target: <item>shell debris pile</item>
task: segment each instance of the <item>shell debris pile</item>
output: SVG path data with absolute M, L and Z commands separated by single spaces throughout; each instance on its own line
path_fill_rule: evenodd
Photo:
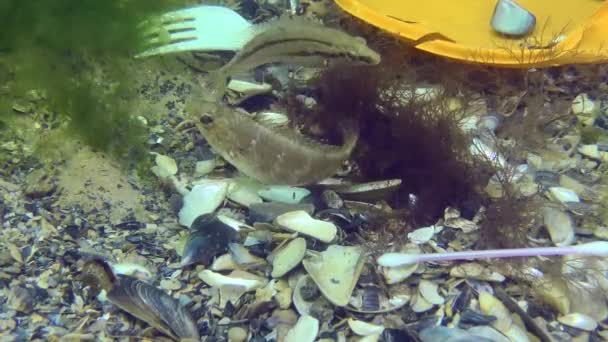
M 333 177 L 309 185 L 263 184 L 242 174 L 208 145 L 182 109 L 191 82 L 162 71 L 150 75 L 142 94 L 156 112 L 169 112 L 166 118 L 138 118 L 147 127 L 149 154 L 144 165 L 111 183 L 107 175 L 119 174 L 119 167 L 100 157 L 87 163 L 70 163 L 72 145 L 52 164 L 35 155 L 25 139 L 5 134 L 3 117 L 0 123 L 0 159 L 13 161 L 9 174 L 0 169 L 0 327 L 0 341 L 173 341 L 225 340 L 232 341 L 597 341 L 608 339 L 608 259 L 571 255 L 506 259 L 412 262 L 390 267 L 378 261 L 387 253 L 415 255 L 438 254 L 496 248 L 571 247 L 608 240 L 608 69 L 604 66 L 527 71 L 526 82 L 542 81 L 542 90 L 515 91 L 508 82 L 500 86 L 510 91 L 480 89 L 465 81 L 457 92 L 447 90 L 429 75 L 422 82 L 384 91 L 380 97 L 398 97 L 399 106 L 430 106 L 444 96 L 468 138 L 465 150 L 471 160 L 492 166 L 472 198 L 452 200 L 431 219 L 420 220 L 414 213 L 424 201 L 429 184 L 414 184 L 394 171 L 395 165 L 374 165 L 381 177 L 365 178 L 357 162 L 369 147 L 363 144 Z M 227 103 L 249 108 L 241 113 L 280 129 L 306 126 L 295 119 L 298 111 L 315 109 L 323 100 L 312 90 L 290 97 L 292 89 L 303 90 L 320 70 L 272 65 L 228 83 Z M 257 23 L 287 12 L 332 22 L 338 14 L 330 1 L 229 1 L 221 1 Z M 56 129 L 42 99 L 29 94 L 25 99 L 14 99 L 14 115 L 45 133 Z M 88 178 L 76 187 L 65 180 L 84 171 Z M 150 95 L 150 89 L 161 84 L 163 99 Z M 306 132 L 316 136 L 322 128 L 310 124 Z M 381 49 L 391 39 L 384 37 L 373 43 Z M 529 126 L 536 135 L 521 134 L 521 126 Z M 411 169 L 412 176 L 427 170 Z M 294 113 L 284 113 L 286 103 Z

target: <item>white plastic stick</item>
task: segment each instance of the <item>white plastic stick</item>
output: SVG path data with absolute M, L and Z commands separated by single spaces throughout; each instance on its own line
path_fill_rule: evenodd
M 608 256 L 608 241 L 598 241 L 589 243 L 572 246 L 556 247 L 546 247 L 490 250 L 470 251 L 440 253 L 424 254 L 390 253 L 386 253 L 379 257 L 378 262 L 381 266 L 392 267 L 415 263 L 432 261 L 436 262 L 458 260 L 463 260 L 493 258 L 528 257 L 539 256 L 570 255 L 576 255 L 599 256 L 604 257 Z

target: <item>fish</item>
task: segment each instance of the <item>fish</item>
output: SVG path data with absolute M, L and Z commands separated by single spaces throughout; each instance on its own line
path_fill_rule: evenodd
M 369 47 L 364 38 L 351 35 L 343 31 L 325 26 L 312 20 L 299 17 L 282 16 L 278 19 L 269 23 L 261 24 L 255 29 L 257 33 L 239 50 L 227 64 L 209 73 L 203 83 L 208 90 L 207 97 L 210 101 L 221 99 L 225 91 L 227 80 L 232 76 L 246 72 L 262 65 L 273 63 L 285 63 L 302 66 L 311 67 L 327 66 L 342 63 L 373 65 L 379 64 L 381 60 L 380 55 Z
M 342 120 L 339 124 L 342 135 L 342 145 L 322 144 L 286 126 L 278 126 L 262 121 L 257 121 L 235 108 L 219 102 L 193 101 L 188 104 L 188 111 L 199 131 L 214 150 L 242 173 L 265 184 L 294 186 L 312 184 L 331 176 L 336 172 L 349 157 L 357 142 L 359 133 L 358 124 L 353 120 Z

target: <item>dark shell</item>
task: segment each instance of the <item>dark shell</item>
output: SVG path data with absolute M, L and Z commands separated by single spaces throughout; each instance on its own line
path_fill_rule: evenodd
M 460 327 L 468 327 L 468 325 L 487 325 L 493 322 L 497 319 L 495 316 L 482 314 L 473 310 L 467 309 L 462 312 L 459 324 Z
M 540 170 L 535 172 L 534 181 L 539 184 L 548 187 L 555 186 L 559 186 L 560 178 L 560 174 L 552 171 Z
M 229 243 L 235 241 L 238 235 L 236 230 L 220 221 L 215 214 L 204 214 L 195 219 L 190 229 L 190 234 L 186 243 L 182 257 L 182 265 L 186 265 L 200 263 L 205 265 L 209 264 L 213 257 L 226 252 Z
M 311 204 L 291 204 L 275 202 L 267 202 L 263 203 L 258 203 L 252 204 L 249 208 L 249 214 L 252 222 L 272 222 L 276 217 L 288 212 L 300 210 L 303 210 L 312 215 L 315 207 Z
M 364 291 L 362 297 L 362 305 L 361 309 L 364 311 L 378 311 L 380 308 L 380 288 L 377 286 L 367 286 Z
M 162 291 L 142 281 L 129 277 L 119 276 L 118 282 L 106 296 L 111 302 L 127 312 L 156 328 L 174 339 L 199 339 L 198 329 L 189 312 L 174 299 Z

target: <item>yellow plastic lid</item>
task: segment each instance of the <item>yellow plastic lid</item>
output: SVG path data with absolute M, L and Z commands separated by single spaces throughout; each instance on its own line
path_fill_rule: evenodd
M 498 34 L 492 29 L 490 22 L 497 0 L 336 0 L 337 4 L 347 12 L 373 25 L 404 38 L 420 49 L 428 52 L 463 61 L 510 67 L 533 67 L 559 65 L 574 63 L 594 63 L 608 61 L 608 1 L 594 0 L 522 0 L 516 1 L 536 16 L 536 26 L 530 34 L 523 38 L 509 38 Z

